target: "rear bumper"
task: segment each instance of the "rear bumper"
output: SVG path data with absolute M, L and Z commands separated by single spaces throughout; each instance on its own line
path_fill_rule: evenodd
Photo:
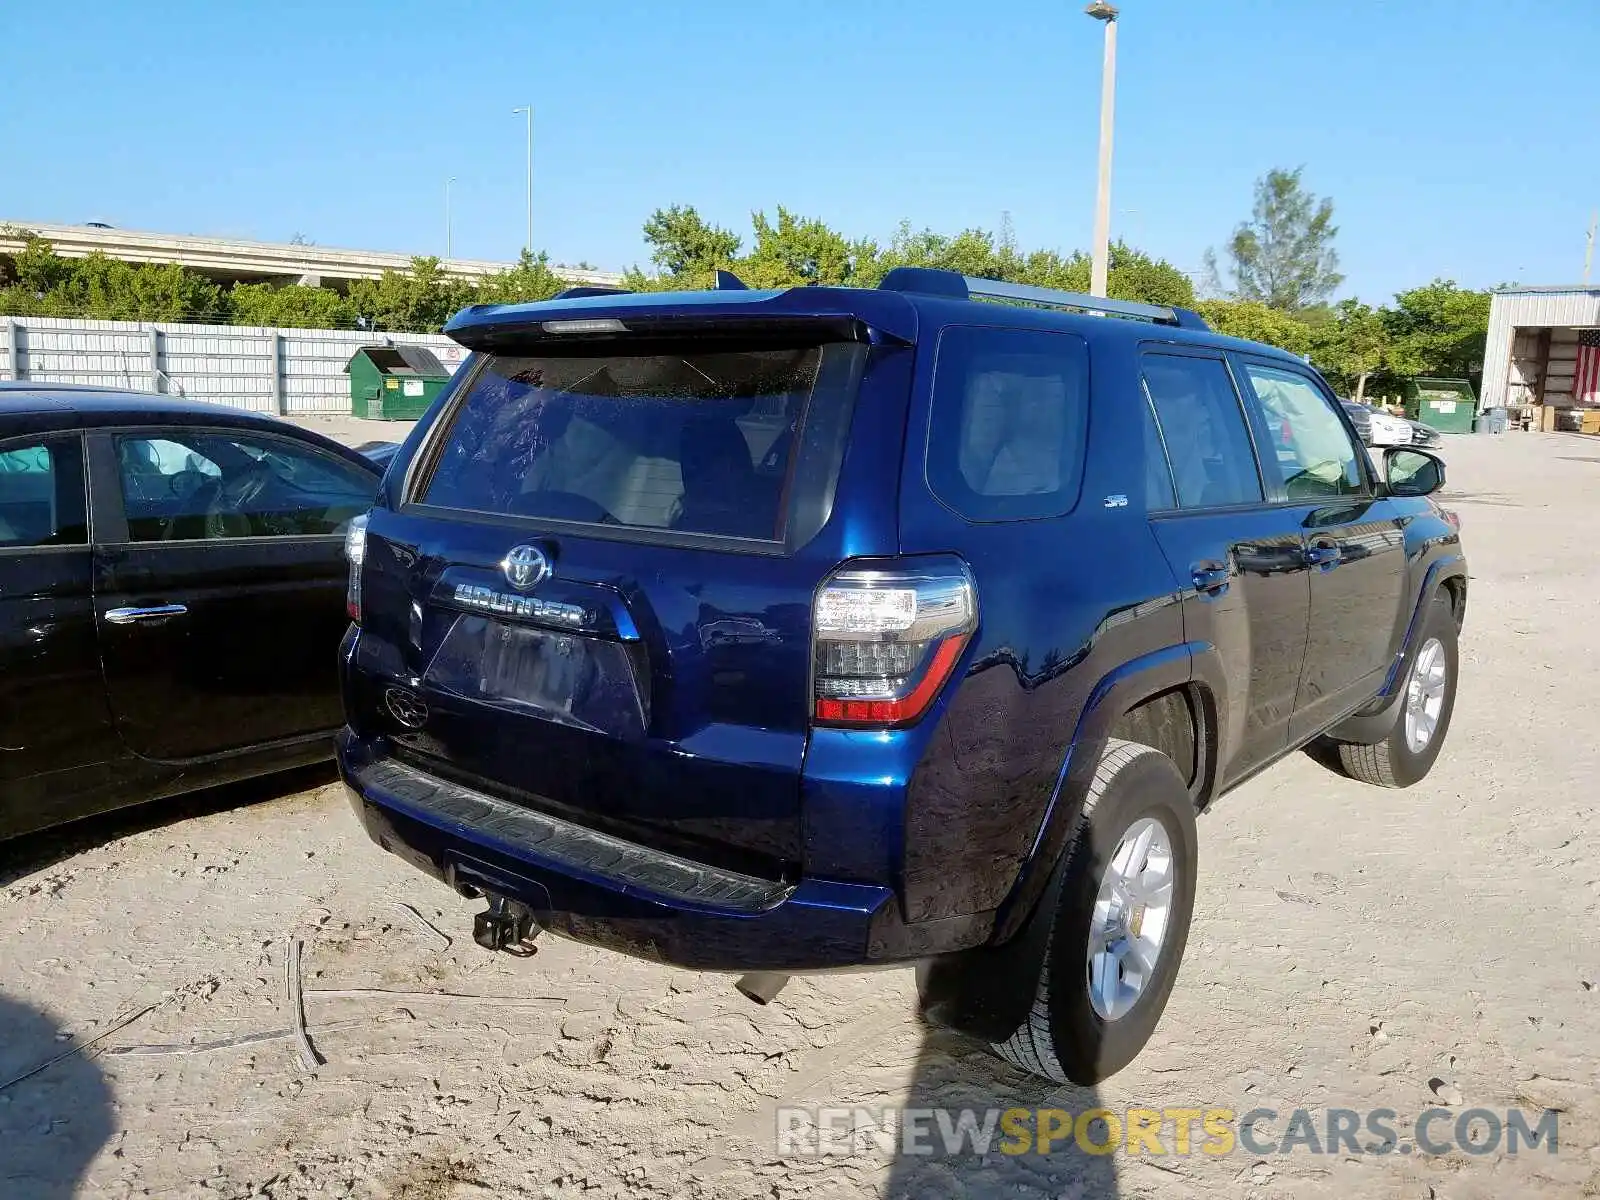
M 499 895 L 529 907 L 542 929 L 608 949 L 696 970 L 797 972 L 892 964 L 965 949 L 983 942 L 992 927 L 992 914 L 906 926 L 895 893 L 889 887 L 811 878 L 792 883 L 741 875 L 629 843 L 432 776 L 388 759 L 382 738 L 360 738 L 347 727 L 338 737 L 338 763 L 354 809 L 369 836 L 382 847 L 463 893 Z

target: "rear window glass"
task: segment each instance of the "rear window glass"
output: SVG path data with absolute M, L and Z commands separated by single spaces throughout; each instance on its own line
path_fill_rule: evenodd
M 1083 460 L 1088 376 L 1086 343 L 1074 334 L 957 325 L 944 330 L 938 344 L 928 451 L 928 480 L 935 494 L 954 510 L 972 521 L 1024 520 L 1063 514 L 1076 504 Z
M 756 539 L 782 539 L 797 443 L 817 441 L 805 425 L 816 394 L 846 392 L 853 371 L 840 369 L 839 359 L 854 362 L 856 346 L 842 345 L 573 357 L 490 357 L 455 410 L 434 467 L 418 499 L 431 505 L 499 514 Z

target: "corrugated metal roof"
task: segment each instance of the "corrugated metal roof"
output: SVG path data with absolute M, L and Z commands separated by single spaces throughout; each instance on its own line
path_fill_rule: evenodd
M 1551 285 L 1519 286 L 1515 285 L 1491 289 L 1491 293 L 1508 295 L 1530 293 L 1581 293 L 1600 295 L 1600 286 L 1581 284 L 1572 285 Z

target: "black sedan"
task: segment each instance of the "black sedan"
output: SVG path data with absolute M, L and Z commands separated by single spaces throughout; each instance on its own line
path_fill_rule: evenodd
M 1436 448 L 1443 442 L 1443 435 L 1435 428 L 1413 419 L 1407 418 L 1407 422 L 1412 428 L 1413 444 L 1429 448 Z
M 0 385 L 0 838 L 117 807 L 328 758 L 341 717 L 335 670 L 336 648 L 346 626 L 343 531 L 371 503 L 381 471 L 365 457 L 315 433 L 263 416 L 207 404 L 101 389 Z
M 1357 435 L 1364 445 L 1371 445 L 1371 423 L 1372 411 L 1368 406 L 1344 399 L 1340 399 L 1340 404 L 1349 417 Z
M 357 452 L 361 454 L 375 464 L 382 470 L 386 470 L 388 465 L 400 448 L 401 443 L 397 442 L 380 440 L 367 442 L 356 447 Z

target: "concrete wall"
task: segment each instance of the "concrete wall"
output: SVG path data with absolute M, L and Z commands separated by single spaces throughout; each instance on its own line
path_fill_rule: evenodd
M 22 238 L 7 234 L 8 229 L 26 230 L 47 238 L 58 255 L 78 259 L 96 251 L 128 262 L 175 263 L 224 281 L 255 280 L 318 281 L 343 288 L 351 279 L 379 279 L 385 270 L 410 271 L 412 255 L 405 253 L 341 249 L 310 245 L 270 243 L 233 239 L 6 220 L 0 218 L 0 254 L 14 254 L 23 247 Z M 447 258 L 440 261 L 440 270 L 449 277 L 479 278 L 506 270 L 515 263 Z M 613 285 L 621 281 L 620 274 L 555 266 L 554 274 L 573 283 Z
M 165 393 L 284 415 L 350 413 L 349 381 L 343 369 L 358 347 L 391 338 L 394 342 L 427 346 L 452 372 L 464 359 L 467 351 L 441 334 L 374 334 L 344 330 L 314 330 L 0 316 L 0 379 L 70 382 Z

